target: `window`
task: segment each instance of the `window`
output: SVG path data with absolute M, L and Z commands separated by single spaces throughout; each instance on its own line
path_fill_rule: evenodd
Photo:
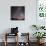
M 39 17 L 46 17 L 46 0 L 38 0 L 37 3 L 37 13 Z

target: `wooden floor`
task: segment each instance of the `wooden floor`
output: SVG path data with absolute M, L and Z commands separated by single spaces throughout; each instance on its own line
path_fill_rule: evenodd
M 8 45 L 6 46 L 15 46 L 15 43 L 8 43 Z M 37 44 L 32 42 L 33 43 L 29 43 L 32 45 L 29 46 L 37 46 Z M 4 46 L 4 45 L 3 41 L 2 44 L 0 41 L 0 46 Z M 41 46 L 46 46 L 46 44 L 45 42 L 44 45 Z

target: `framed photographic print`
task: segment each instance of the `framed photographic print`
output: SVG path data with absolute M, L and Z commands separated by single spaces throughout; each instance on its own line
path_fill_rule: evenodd
M 11 6 L 11 20 L 25 20 L 25 7 L 23 6 Z

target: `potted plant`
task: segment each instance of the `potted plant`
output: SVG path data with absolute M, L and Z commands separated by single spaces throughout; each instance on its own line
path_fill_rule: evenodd
M 37 25 L 33 25 L 31 26 L 37 30 L 39 29 Z
M 45 26 L 42 26 L 32 25 L 33 28 L 36 28 L 36 30 L 43 29 L 45 29 Z
M 45 29 L 45 26 L 41 26 L 40 29 Z
M 37 38 L 37 42 L 40 43 L 42 43 L 39 41 L 43 38 L 46 38 L 43 36 L 46 36 L 46 33 L 44 32 L 35 32 L 33 35 Z

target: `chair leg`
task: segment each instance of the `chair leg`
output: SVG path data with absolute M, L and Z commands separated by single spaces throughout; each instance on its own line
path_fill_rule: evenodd
M 7 42 L 5 40 L 5 46 L 7 46 Z
M 18 33 L 17 35 L 17 46 L 18 46 Z
M 18 33 L 17 35 L 16 41 L 17 39 L 17 41 L 15 46 L 19 46 L 18 43 Z
M 5 46 L 7 46 L 7 37 L 5 33 Z

